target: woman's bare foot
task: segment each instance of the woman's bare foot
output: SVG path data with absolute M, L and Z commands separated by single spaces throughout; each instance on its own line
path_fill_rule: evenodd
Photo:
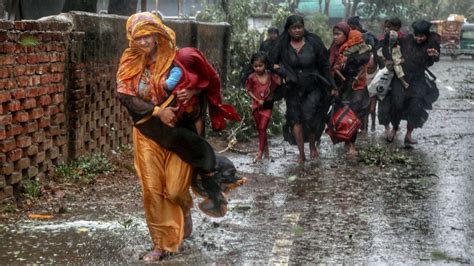
M 264 156 L 266 159 L 270 159 L 270 155 L 268 146 L 266 146 L 264 150 Z
M 153 262 L 158 261 L 165 255 L 165 252 L 159 249 L 156 249 L 152 251 L 143 256 L 143 261 L 149 262 Z
M 351 157 L 354 157 L 358 155 L 358 151 L 356 149 L 355 143 L 350 143 L 349 142 L 348 147 L 347 155 Z
M 297 158 L 297 162 L 300 164 L 303 164 L 306 160 L 305 156 L 303 153 L 301 156 L 300 154 Z
M 256 158 L 255 156 L 254 162 L 258 162 L 262 160 L 263 153 L 262 151 L 258 151 Z
M 319 153 L 316 147 L 312 148 L 310 148 L 310 156 L 311 160 L 315 161 L 319 160 Z

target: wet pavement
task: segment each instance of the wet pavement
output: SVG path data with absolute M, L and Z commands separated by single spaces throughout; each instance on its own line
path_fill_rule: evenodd
M 358 146 L 361 151 L 377 151 L 378 161 L 369 165 L 358 160 L 345 158 L 343 144 L 333 146 L 325 135 L 322 140 L 319 163 L 308 162 L 301 166 L 295 162 L 296 148 L 282 141 L 281 137 L 271 138 L 272 160 L 256 164 L 252 163 L 254 154 L 226 153 L 235 163 L 240 173 L 248 178 L 249 182 L 229 195 L 229 215 L 220 219 L 208 218 L 197 209 L 193 209 L 194 229 L 192 237 L 184 242 L 180 253 L 164 260 L 162 264 L 277 264 L 353 263 L 388 264 L 474 263 L 474 169 L 472 165 L 474 145 L 474 61 L 444 59 L 431 69 L 437 76 L 441 97 L 436 103 L 424 128 L 415 131 L 414 136 L 420 143 L 412 149 L 405 149 L 403 143 L 404 129 L 393 144 L 387 144 L 382 138 L 382 127 L 359 137 Z M 138 182 L 127 191 L 115 191 L 111 188 L 91 193 L 88 201 L 75 201 L 69 197 L 67 208 L 75 211 L 60 218 L 49 221 L 23 221 L 12 225 L 0 224 L 0 263 L 109 263 L 140 264 L 140 256 L 151 247 L 141 205 Z

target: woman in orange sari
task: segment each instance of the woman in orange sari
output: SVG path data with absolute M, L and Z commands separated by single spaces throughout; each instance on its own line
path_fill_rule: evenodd
M 175 61 L 176 53 L 175 33 L 169 28 L 154 14 L 144 12 L 132 15 L 128 20 L 126 27 L 129 46 L 122 55 L 117 76 L 118 99 L 127 109 L 134 123 L 133 134 L 135 165 L 142 187 L 146 220 L 154 246 L 152 251 L 142 258 L 147 261 L 157 261 L 167 252 L 175 253 L 185 237 L 191 233 L 191 222 L 190 209 L 193 205 L 189 189 L 192 184 L 196 191 L 207 198 L 199 206 L 202 211 L 211 216 L 219 217 L 225 215 L 227 202 L 224 195 L 227 190 L 239 184 L 243 181 L 235 176 L 235 168 L 229 160 L 215 155 L 210 145 L 196 133 L 193 120 L 186 116 L 181 116 L 183 107 L 200 91 L 199 80 L 188 73 L 185 67 L 179 61 Z M 221 91 L 214 88 L 215 103 L 219 108 L 215 111 L 218 115 L 211 119 L 218 120 L 221 130 L 224 118 L 239 119 L 234 109 L 230 106 L 221 104 L 218 95 Z M 194 84 L 197 86 L 176 91 L 169 90 L 168 80 L 174 67 L 181 69 L 177 81 L 187 81 L 189 86 Z M 207 64 L 202 59 L 201 64 Z

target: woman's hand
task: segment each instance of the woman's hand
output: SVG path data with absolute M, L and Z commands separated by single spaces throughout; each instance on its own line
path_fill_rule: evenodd
M 174 112 L 178 110 L 178 107 L 167 107 L 163 109 L 159 108 L 154 110 L 153 115 L 159 117 L 162 122 L 166 125 L 170 127 L 174 127 L 177 121 L 177 118 Z
M 432 57 L 436 57 L 439 56 L 439 52 L 434 48 L 431 48 L 427 49 L 427 54 Z
M 185 105 L 195 94 L 196 96 L 199 92 L 199 90 L 195 90 L 184 89 L 177 91 L 177 96 L 178 100 L 184 103 Z
M 259 100 L 261 99 L 257 100 L 259 105 L 262 106 L 264 102 L 264 100 Z
M 339 95 L 339 91 L 335 88 L 334 87 L 331 91 L 331 96 L 336 97 L 340 96 Z

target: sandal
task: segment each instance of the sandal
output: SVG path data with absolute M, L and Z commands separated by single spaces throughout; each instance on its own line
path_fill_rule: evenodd
M 143 261 L 150 262 L 158 261 L 164 256 L 164 252 L 158 251 L 152 251 L 143 256 Z

